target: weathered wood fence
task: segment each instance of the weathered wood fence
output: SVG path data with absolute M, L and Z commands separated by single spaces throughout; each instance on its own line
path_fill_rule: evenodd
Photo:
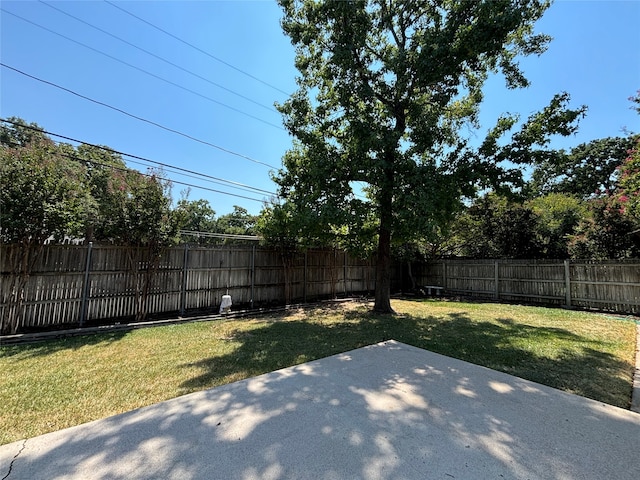
M 413 265 L 412 273 L 417 284 L 443 286 L 447 293 L 511 302 L 518 302 L 608 311 L 630 314 L 640 314 L 640 259 L 616 261 L 554 260 L 487 260 L 445 259 L 421 265 Z
M 146 315 L 175 314 L 217 309 L 224 294 L 230 294 L 235 305 L 250 307 L 306 301 L 373 291 L 375 276 L 373 262 L 354 258 L 334 250 L 313 250 L 283 255 L 279 251 L 251 246 L 228 246 L 213 248 L 198 248 L 182 246 L 165 250 L 150 278 L 145 307 Z M 67 245 L 47 245 L 37 260 L 25 285 L 18 327 L 22 330 L 72 325 L 80 326 L 106 319 L 132 318 L 137 314 L 137 296 L 149 266 L 148 262 L 139 260 L 134 273 L 131 268 L 132 248 L 90 245 L 85 246 Z M 10 246 L 2 246 L 0 265 L 2 280 L 0 287 L 0 319 L 8 313 L 7 304 L 10 293 Z
M 228 246 L 212 248 L 178 247 L 165 250 L 151 276 L 145 277 L 149 267 L 149 261 L 139 260 L 132 270 L 132 258 L 145 259 L 132 254 L 131 248 L 109 246 L 46 245 L 25 283 L 18 325 L 20 330 L 91 324 L 108 320 L 130 319 L 138 313 L 140 286 L 149 278 L 144 312 L 151 316 L 185 314 L 201 311 L 215 312 L 224 294 L 231 294 L 235 306 L 254 307 L 301 302 L 373 292 L 375 288 L 375 267 L 372 261 L 358 259 L 336 250 L 314 250 L 286 254 L 257 246 Z M 602 310 L 630 314 L 640 314 L 640 260 L 617 261 L 483 260 L 446 259 L 423 264 L 413 264 L 409 274 L 406 264 L 394 264 L 392 286 L 394 291 L 408 291 L 412 285 L 441 285 L 449 295 L 462 295 L 495 300 Z M 2 245 L 0 259 L 0 320 L 7 316 L 11 285 L 10 246 Z

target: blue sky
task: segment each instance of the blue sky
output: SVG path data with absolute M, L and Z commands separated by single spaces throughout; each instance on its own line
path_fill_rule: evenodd
M 83 99 L 0 66 L 0 116 L 19 116 L 52 132 L 233 182 L 275 193 L 269 166 L 280 167 L 282 154 L 291 146 L 291 139 L 281 126 L 281 116 L 273 108 L 274 101 L 283 102 L 295 88 L 294 50 L 280 28 L 281 9 L 273 1 L 115 2 L 115 6 L 103 1 L 47 2 L 2 0 L 0 16 L 0 57 L 3 64 L 212 145 L 207 145 Z M 493 78 L 488 82 L 481 120 L 487 128 L 501 112 L 519 113 L 523 119 L 546 105 L 555 92 L 566 91 L 571 94 L 573 107 L 585 104 L 590 108 L 576 136 L 553 140 L 556 147 L 567 148 L 598 138 L 620 135 L 623 128 L 640 131 L 639 117 L 631 110 L 628 98 L 640 88 L 640 1 L 556 1 L 535 28 L 555 38 L 544 56 L 524 59 L 521 64 L 533 86 L 525 90 L 507 91 L 501 78 Z M 230 212 L 236 204 L 257 215 L 267 194 L 262 191 L 231 188 L 231 183 L 210 183 L 211 178 L 186 177 L 168 169 L 166 173 L 172 180 L 224 191 L 241 197 L 192 188 L 188 199 L 207 199 L 219 216 Z M 175 183 L 174 199 L 186 186 Z M 130 166 L 145 171 L 145 166 L 130 162 Z

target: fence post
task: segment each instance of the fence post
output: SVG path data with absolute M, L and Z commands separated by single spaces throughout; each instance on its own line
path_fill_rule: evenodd
M 572 304 L 571 299 L 571 292 L 570 269 L 570 260 L 566 259 L 564 262 L 565 289 L 565 302 L 567 308 L 571 308 Z
M 90 288 L 89 287 L 89 276 L 91 264 L 92 248 L 92 242 L 89 242 L 87 246 L 86 263 L 85 269 L 81 307 L 81 313 L 80 317 L 79 326 L 82 327 L 85 322 L 87 318 L 88 310 L 88 297 Z
M 256 247 L 255 242 L 252 246 L 251 269 L 251 291 L 250 308 L 253 309 L 254 305 L 254 299 L 255 277 L 255 261 Z
M 308 266 L 308 250 L 304 250 L 304 262 L 303 283 L 303 303 L 307 303 L 307 278 L 308 272 L 307 274 Z
M 181 286 L 180 315 L 183 316 L 186 311 L 186 288 L 187 278 L 188 256 L 188 244 L 185 243 L 184 247 L 183 264 L 182 279 Z
M 228 265 L 227 286 L 226 293 L 228 296 L 230 287 L 231 279 L 231 271 L 232 267 L 231 262 L 231 248 L 227 246 L 227 259 Z
M 446 293 L 447 287 L 447 260 L 445 259 L 443 259 L 442 270 L 442 283 L 445 291 Z
M 346 251 L 344 251 L 343 271 L 344 285 L 344 294 L 346 298 L 347 296 L 347 262 L 348 260 Z
M 494 279 L 495 287 L 494 298 L 497 299 L 499 298 L 499 260 L 496 259 L 494 262 Z

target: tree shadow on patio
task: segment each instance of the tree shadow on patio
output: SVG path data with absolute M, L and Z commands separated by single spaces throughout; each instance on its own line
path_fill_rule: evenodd
M 396 316 L 357 312 L 346 312 L 341 321 L 324 324 L 312 319 L 274 321 L 249 332 L 237 331 L 229 340 L 240 344 L 233 352 L 226 355 L 207 358 L 184 366 L 188 368 L 196 367 L 201 373 L 180 385 L 187 391 L 193 391 L 272 371 L 392 339 L 414 346 L 497 370 L 563 390 L 624 408 L 629 408 L 633 370 L 633 366 L 598 348 L 601 343 L 562 328 L 530 326 L 504 317 L 495 322 L 475 321 L 466 313 L 453 313 L 444 317 L 401 315 Z M 540 348 L 550 344 L 551 348 Z

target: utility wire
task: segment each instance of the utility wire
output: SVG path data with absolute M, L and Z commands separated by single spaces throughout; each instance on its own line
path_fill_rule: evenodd
M 247 240 L 258 241 L 263 238 L 259 236 L 248 235 L 230 234 L 220 233 L 206 232 L 183 230 L 179 230 L 179 234 L 183 235 L 207 238 L 237 239 L 238 240 Z
M 223 64 L 247 76 L 260 83 L 288 96 L 289 96 L 289 93 L 255 76 L 227 62 L 192 44 L 163 29 L 152 23 L 138 16 L 108 0 L 105 0 L 106 3 L 134 18 L 146 24 L 172 38 L 190 47 L 214 60 Z
M 179 84 L 166 79 L 130 63 L 124 61 L 118 58 L 66 36 L 32 21 L 26 19 L 12 12 L 8 11 L 3 8 L 0 8 L 2 12 L 9 14 L 21 20 L 74 43 L 100 54 L 125 65 L 178 88 L 216 104 L 278 129 L 284 130 L 284 128 L 274 123 L 265 120 L 224 103 L 185 87 Z
M 235 186 L 225 182 L 230 182 L 232 181 L 224 180 L 220 181 L 212 179 L 207 179 L 205 180 L 211 183 L 252 193 L 257 193 L 262 192 L 270 195 L 275 196 L 275 193 L 261 190 L 254 187 L 246 187 Z M 209 177 L 208 175 L 202 174 L 193 174 L 183 173 L 175 170 L 176 167 L 160 167 L 165 171 L 186 177 L 203 180 L 203 177 Z M 153 165 L 139 161 L 133 160 L 127 158 L 127 163 L 131 163 L 147 167 L 148 168 L 153 168 Z M 159 163 L 158 161 L 153 163 Z
M 56 152 L 61 156 L 86 164 L 98 165 L 120 171 L 129 172 L 135 172 L 142 176 L 151 177 L 158 176 L 152 174 L 144 173 L 128 168 L 121 167 L 97 161 L 84 159 L 75 155 L 61 152 Z M 264 200 L 254 198 L 236 194 L 219 190 L 174 180 L 170 178 L 161 178 L 171 183 L 196 188 L 203 190 L 235 197 L 258 202 L 264 204 Z
M 179 174 L 196 178 L 204 177 L 208 181 L 239 189 L 276 196 L 275 193 L 266 190 L 225 179 L 168 164 L 143 157 L 118 151 L 108 147 L 87 142 L 70 137 L 48 131 L 41 128 L 37 128 L 30 125 L 26 125 L 8 119 L 0 118 L 0 121 L 11 124 L 18 127 L 28 129 L 66 140 L 100 149 L 107 152 L 140 160 L 157 165 L 163 168 L 168 168 L 182 172 L 188 172 L 186 173 L 173 172 Z M 141 162 L 137 162 L 130 160 L 130 162 L 139 164 L 145 166 L 150 166 Z
M 270 168 L 276 169 L 279 168 L 269 164 L 219 146 L 210 142 L 203 140 L 197 138 L 179 131 L 162 125 L 127 112 L 121 109 L 83 95 L 54 83 L 39 78 L 0 62 L 0 66 L 4 67 L 32 79 L 59 89 L 83 99 L 116 111 L 135 119 L 149 124 L 192 140 L 230 154 Z
M 209 79 L 168 60 L 167 59 L 147 50 L 113 34 L 73 15 L 42 0 L 39 0 L 40 3 L 65 15 L 73 19 L 103 33 L 145 53 L 195 77 L 250 102 L 273 113 L 279 113 L 274 108 L 263 104 L 235 91 L 225 87 Z

